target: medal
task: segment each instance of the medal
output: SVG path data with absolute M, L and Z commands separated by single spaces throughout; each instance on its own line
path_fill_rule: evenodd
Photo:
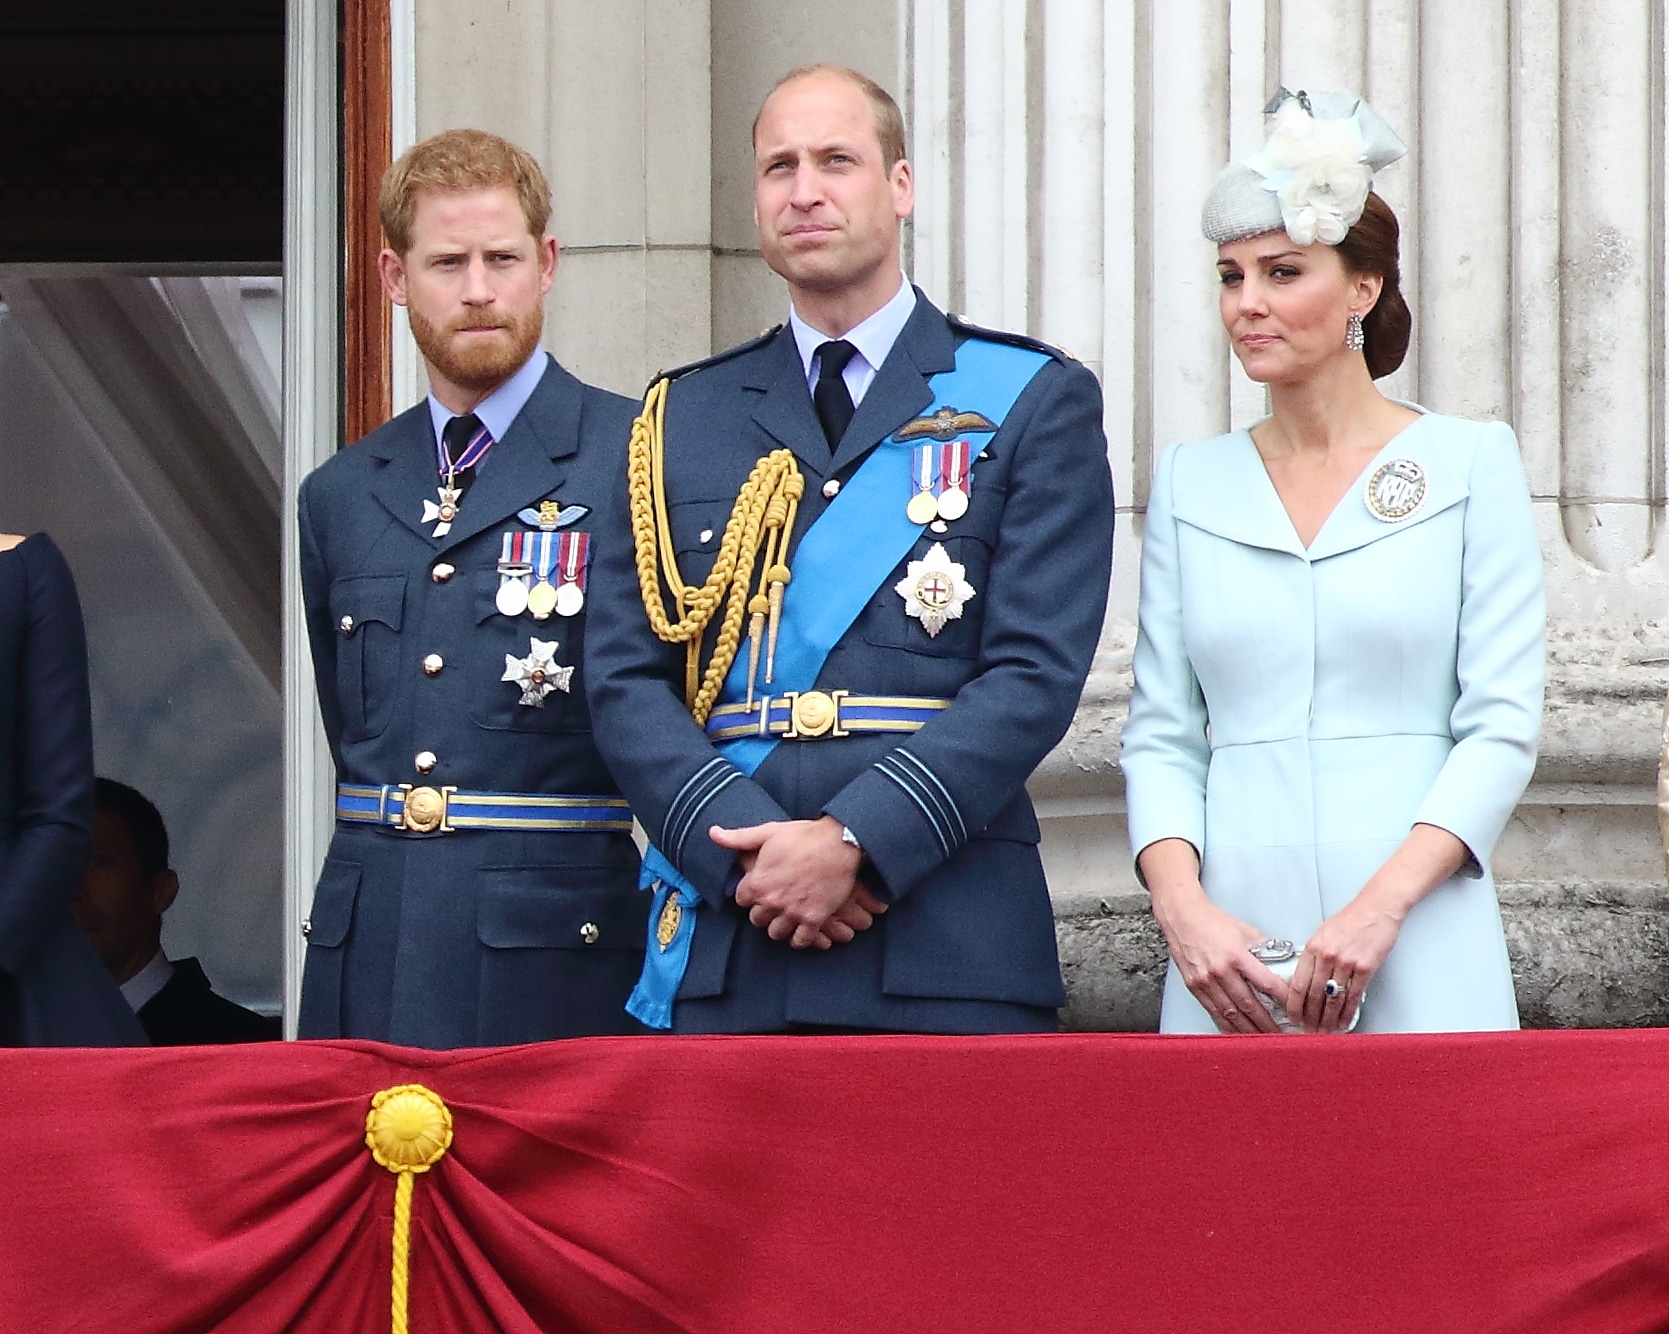
M 556 563 L 556 534 L 552 531 L 543 530 L 528 536 L 531 542 L 533 582 L 528 594 L 527 608 L 536 620 L 544 621 L 549 618 L 557 604 L 557 593 L 550 580 Z
M 571 679 L 574 667 L 557 665 L 554 657 L 559 643 L 530 638 L 530 654 L 523 658 L 506 653 L 506 669 L 501 681 L 516 684 L 522 691 L 519 703 L 527 707 L 544 707 L 546 698 L 553 690 L 571 694 Z
M 531 571 L 524 549 L 524 540 L 528 535 L 518 531 L 502 534 L 501 557 L 497 567 L 501 582 L 495 598 L 496 610 L 508 617 L 520 616 L 527 606 L 528 578 Z
M 656 932 L 657 944 L 661 952 L 666 951 L 676 938 L 683 914 L 677 890 L 672 890 L 657 921 Z
M 1423 468 L 1411 459 L 1399 458 L 1388 461 L 1373 472 L 1364 490 L 1364 501 L 1375 518 L 1385 523 L 1395 523 L 1407 519 L 1421 507 L 1427 495 L 1427 479 Z
M 554 610 L 561 616 L 570 617 L 579 613 L 585 602 L 584 590 L 589 562 L 589 534 L 584 532 L 566 532 L 558 535 L 558 559 L 559 581 L 555 595 Z
M 495 600 L 496 608 L 502 615 L 513 618 L 519 616 L 527 610 L 528 598 L 528 586 L 522 578 L 511 576 L 505 576 L 499 587 Z
M 448 474 L 446 482 L 438 488 L 438 502 L 425 500 L 423 504 L 422 524 L 435 523 L 431 536 L 439 538 L 446 535 L 457 516 L 462 492 L 452 484 L 452 475 Z
M 965 566 L 951 559 L 942 543 L 934 543 L 924 558 L 909 563 L 905 577 L 894 585 L 894 591 L 904 600 L 907 615 L 920 620 L 929 637 L 936 637 L 948 622 L 961 617 L 964 604 L 977 592 L 965 579 Z
M 438 502 L 424 500 L 421 523 L 436 523 L 430 536 L 438 538 L 446 535 L 457 517 L 463 493 L 455 484 L 457 472 L 480 463 L 495 441 L 490 433 L 474 416 L 465 418 L 453 418 L 447 429 L 457 422 L 475 422 L 475 427 L 461 454 L 454 458 L 445 439 L 445 432 L 436 442 L 437 471 L 444 480 L 438 490 Z
M 539 621 L 547 620 L 558 605 L 558 593 L 548 582 L 539 582 L 532 587 L 527 596 L 527 610 Z
M 968 491 L 971 480 L 968 464 L 971 445 L 964 439 L 942 446 L 944 456 L 942 470 L 945 486 L 937 501 L 937 513 L 942 520 L 957 521 L 966 514 L 970 503 Z
M 933 445 L 916 446 L 912 470 L 912 483 L 916 491 L 907 504 L 906 515 L 910 522 L 924 526 L 938 516 L 937 500 L 933 494 L 936 450 Z

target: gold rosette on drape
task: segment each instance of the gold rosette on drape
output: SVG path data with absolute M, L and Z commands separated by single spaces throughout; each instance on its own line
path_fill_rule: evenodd
M 392 1245 L 391 1309 L 393 1334 L 408 1334 L 410 1228 L 415 1175 L 427 1171 L 445 1155 L 453 1140 L 453 1125 L 450 1110 L 438 1095 L 421 1085 L 411 1084 L 386 1088 L 373 1096 L 366 1120 L 365 1142 L 376 1162 L 397 1176 Z

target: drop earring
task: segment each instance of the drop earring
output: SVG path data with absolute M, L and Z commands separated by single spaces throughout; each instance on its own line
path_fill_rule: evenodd
M 1361 316 L 1351 311 L 1348 320 L 1344 344 L 1347 350 L 1354 352 L 1361 352 L 1365 346 L 1365 332 Z

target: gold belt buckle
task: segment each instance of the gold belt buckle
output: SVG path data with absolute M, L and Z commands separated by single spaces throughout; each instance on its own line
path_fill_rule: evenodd
M 784 696 L 790 707 L 790 725 L 783 738 L 801 740 L 816 739 L 824 736 L 843 737 L 851 734 L 840 726 L 840 701 L 850 693 L 844 689 L 825 693 L 821 691 L 789 692 Z
M 449 797 L 456 791 L 455 785 L 445 785 L 438 789 L 428 786 L 414 787 L 407 782 L 400 785 L 404 795 L 401 817 L 395 828 L 423 834 L 436 832 L 445 833 L 453 832 L 453 828 L 448 822 Z

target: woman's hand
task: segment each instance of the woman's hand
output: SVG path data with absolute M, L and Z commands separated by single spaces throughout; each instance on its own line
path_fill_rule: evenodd
M 1343 1032 L 1351 1026 L 1371 980 L 1387 958 L 1412 907 L 1472 859 L 1465 843 L 1444 829 L 1426 824 L 1415 824 L 1407 838 L 1346 906 L 1322 923 L 1306 945 L 1291 980 L 1288 1016 L 1312 1032 Z M 1336 984 L 1328 996 L 1328 981 Z
M 1394 946 L 1404 917 L 1385 905 L 1369 884 L 1354 900 L 1322 923 L 1306 945 L 1290 982 L 1288 1016 L 1310 1032 L 1343 1032 L 1350 1028 L 1370 981 Z M 1329 995 L 1328 981 L 1337 984 Z
M 1199 882 L 1197 853 L 1183 840 L 1166 839 L 1144 848 L 1139 860 L 1169 952 L 1185 984 L 1223 1033 L 1280 1032 L 1278 1025 L 1255 992 L 1261 992 L 1282 1005 L 1288 1004 L 1288 985 L 1248 952 L 1265 934 L 1210 903 Z

